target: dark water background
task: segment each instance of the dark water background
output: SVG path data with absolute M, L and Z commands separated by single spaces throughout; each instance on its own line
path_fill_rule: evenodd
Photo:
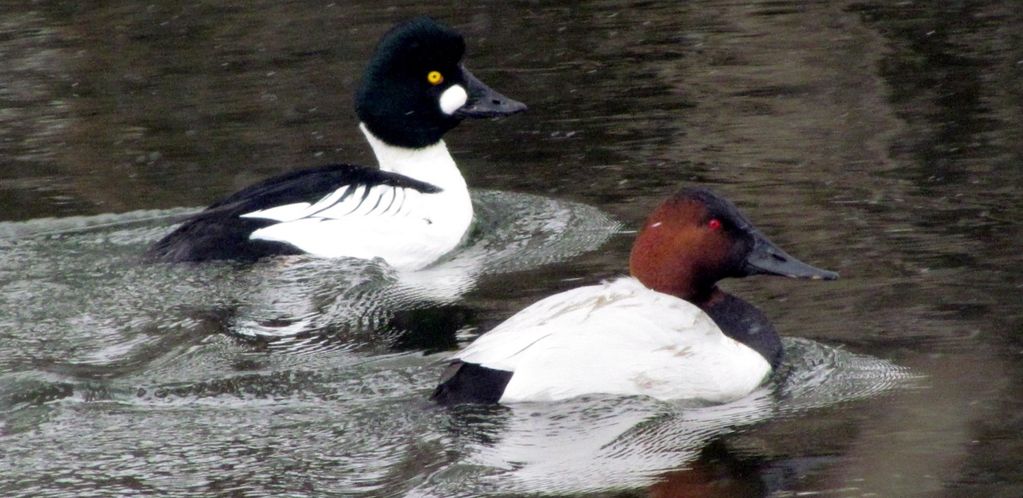
M 593 496 L 1023 496 L 1023 256 L 1023 11 L 1011 1 L 496 2 L 386 5 L 381 2 L 43 2 L 5 1 L 0 16 L 0 491 L 3 496 L 221 495 L 230 496 L 440 496 L 544 492 Z M 738 404 L 700 409 L 638 400 L 590 399 L 553 407 L 441 410 L 424 402 L 439 372 L 437 351 L 452 349 L 543 295 L 623 273 L 633 229 L 655 203 L 683 183 L 708 185 L 732 197 L 773 240 L 805 261 L 842 273 L 833 284 L 750 278 L 726 286 L 762 307 L 788 339 L 790 375 Z M 169 219 L 265 177 L 307 165 L 342 161 L 374 164 L 357 128 L 350 96 L 377 38 L 394 23 L 427 12 L 467 35 L 469 68 L 493 87 L 530 105 L 531 112 L 502 121 L 465 123 L 446 139 L 475 194 L 482 223 L 468 253 L 414 284 L 373 265 L 291 261 L 256 266 L 154 267 L 137 263 L 136 254 L 171 227 Z M 407 314 L 373 307 L 387 299 L 412 310 Z M 295 341 L 253 340 L 300 330 Z M 622 221 L 625 233 L 595 210 Z

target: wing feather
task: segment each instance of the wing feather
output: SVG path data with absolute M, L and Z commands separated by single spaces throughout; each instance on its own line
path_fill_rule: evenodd
M 150 247 L 147 256 L 151 259 L 166 261 L 201 261 L 215 259 L 231 259 L 252 260 L 271 255 L 300 253 L 304 251 L 286 239 L 278 237 L 252 238 L 253 234 L 274 226 L 327 220 L 343 220 L 343 214 L 354 213 L 371 193 L 392 193 L 392 203 L 398 191 L 411 191 L 428 194 L 441 192 L 438 187 L 395 173 L 343 164 L 326 166 L 289 173 L 265 180 L 227 197 L 187 220 L 174 231 Z M 359 228 L 360 223 L 356 222 L 352 229 Z
M 691 398 L 720 401 L 741 397 L 757 386 L 770 371 L 770 365 L 755 351 L 724 335 L 710 317 L 697 307 L 683 300 L 648 289 L 631 277 L 603 284 L 579 288 L 549 297 L 525 309 L 483 336 L 454 357 L 460 360 L 489 368 L 514 372 L 501 401 L 554 400 L 594 393 L 625 394 L 643 394 L 662 399 Z

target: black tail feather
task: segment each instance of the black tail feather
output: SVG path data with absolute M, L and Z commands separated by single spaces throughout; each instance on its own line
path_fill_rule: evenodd
M 441 378 L 441 382 L 431 395 L 431 400 L 442 405 L 451 405 L 467 403 L 488 404 L 496 404 L 500 399 L 514 372 L 488 368 L 481 365 L 454 361 L 445 371 Z

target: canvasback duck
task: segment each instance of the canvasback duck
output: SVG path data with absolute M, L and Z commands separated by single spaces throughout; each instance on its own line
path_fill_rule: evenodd
M 788 255 L 759 232 L 731 202 L 706 189 L 683 189 L 660 204 L 646 220 L 633 245 L 629 266 L 631 276 L 563 292 L 538 301 L 508 319 L 453 356 L 431 398 L 439 403 L 504 403 L 560 400 L 589 394 L 644 395 L 659 399 L 690 399 L 718 403 L 739 399 L 756 389 L 779 363 L 783 353 L 780 338 L 764 313 L 745 301 L 722 291 L 716 283 L 723 278 L 767 274 L 792 278 L 834 280 L 838 274 L 812 267 Z
M 474 216 L 467 185 L 441 137 L 464 119 L 511 115 L 526 110 L 525 104 L 503 96 L 479 81 L 462 64 L 465 45 L 462 35 L 425 17 L 396 26 L 384 35 L 366 69 L 354 102 L 361 128 L 379 163 L 379 169 L 341 164 L 291 172 L 259 182 L 209 206 L 156 243 L 147 252 L 151 260 L 175 262 L 229 259 L 250 261 L 269 256 L 302 253 L 325 257 L 381 258 L 397 269 L 417 270 L 433 262 L 459 245 Z

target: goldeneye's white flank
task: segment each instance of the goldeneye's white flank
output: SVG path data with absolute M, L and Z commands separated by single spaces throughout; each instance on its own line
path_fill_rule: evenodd
M 630 259 L 630 276 L 553 295 L 531 305 L 488 332 L 453 357 L 431 398 L 442 404 L 470 402 L 486 403 L 560 400 L 588 394 L 644 395 L 660 399 L 691 399 L 724 403 L 740 398 L 755 390 L 778 364 L 783 354 L 780 338 L 767 318 L 756 307 L 719 289 L 716 284 L 722 278 L 765 274 L 814 279 L 837 279 L 837 274 L 804 264 L 772 244 L 729 201 L 703 188 L 679 191 L 654 210 L 635 240 Z
M 427 18 L 419 18 L 397 26 L 384 35 L 367 67 L 355 101 L 361 128 L 377 157 L 379 170 L 341 163 L 288 173 L 262 181 L 217 202 L 150 247 L 149 258 L 175 262 L 222 259 L 253 260 L 268 256 L 305 253 L 325 257 L 382 258 L 394 268 L 412 270 L 424 267 L 458 246 L 474 215 L 466 184 L 441 137 L 465 118 L 505 116 L 526 110 L 526 105 L 499 94 L 478 80 L 461 63 L 466 44 L 460 34 Z

